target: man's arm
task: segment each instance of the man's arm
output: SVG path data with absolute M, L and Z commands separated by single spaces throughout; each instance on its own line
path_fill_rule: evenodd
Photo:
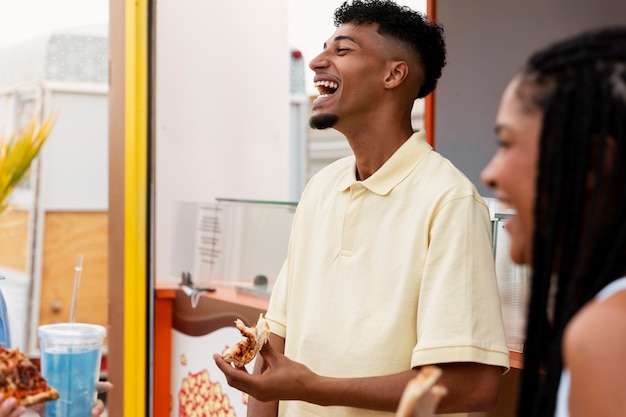
M 385 376 L 358 378 L 329 378 L 321 377 L 311 378 L 311 386 L 306 400 L 321 405 L 336 405 L 387 411 L 396 411 L 403 392 L 409 381 L 416 376 L 416 369 L 404 372 Z M 502 371 L 501 367 L 472 363 L 453 363 L 449 364 L 437 364 L 444 372 L 438 383 L 445 386 L 448 392 L 442 399 L 437 408 L 437 413 L 482 412 L 490 410 L 496 403 L 498 396 Z
M 403 392 L 407 384 L 416 374 L 415 369 L 391 375 L 357 378 L 332 378 L 318 375 L 302 364 L 292 361 L 281 353 L 284 349 L 284 340 L 272 334 L 270 341 L 257 357 L 254 374 L 250 375 L 244 370 L 234 368 L 218 355 L 213 355 L 217 365 L 224 373 L 229 384 L 255 398 L 249 402 L 248 415 L 256 417 L 276 416 L 278 400 L 299 400 L 326 406 L 344 406 L 394 412 L 397 408 Z M 444 371 L 440 383 L 446 387 L 448 392 L 439 405 L 437 412 L 444 413 L 486 411 L 493 407 L 498 397 L 502 367 L 471 363 L 452 363 L 450 364 L 436 364 Z M 275 346 L 281 351 L 276 351 Z

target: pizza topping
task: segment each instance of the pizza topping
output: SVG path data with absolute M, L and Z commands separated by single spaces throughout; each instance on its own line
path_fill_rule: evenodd
M 41 375 L 40 371 L 30 360 L 17 349 L 11 349 L 0 346 L 0 392 L 4 398 L 13 397 L 17 399 L 20 404 L 27 405 L 32 405 L 40 402 L 57 399 L 59 396 L 58 391 L 48 386 L 46 381 Z
M 244 337 L 241 341 L 226 350 L 222 353 L 222 357 L 228 362 L 240 367 L 252 361 L 267 341 L 269 337 L 269 325 L 261 313 L 256 324 L 251 327 L 247 327 L 239 318 L 234 323 Z

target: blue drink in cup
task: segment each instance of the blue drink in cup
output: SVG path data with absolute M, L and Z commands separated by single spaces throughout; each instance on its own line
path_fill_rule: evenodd
M 45 417 L 90 417 L 96 398 L 96 390 L 95 385 L 99 377 L 103 341 L 107 329 L 98 325 L 79 323 L 60 323 L 40 326 L 38 330 L 40 345 L 42 374 L 50 386 L 59 391 L 59 399 L 46 403 L 45 410 Z

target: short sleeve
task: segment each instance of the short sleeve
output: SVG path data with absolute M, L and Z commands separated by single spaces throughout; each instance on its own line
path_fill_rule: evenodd
M 445 203 L 432 219 L 429 248 L 422 279 L 417 315 L 417 330 L 418 340 L 412 358 L 412 365 L 416 366 L 431 363 L 458 362 L 475 362 L 501 366 L 508 369 L 509 359 L 504 330 L 491 239 L 491 224 L 487 206 L 479 196 L 464 196 Z

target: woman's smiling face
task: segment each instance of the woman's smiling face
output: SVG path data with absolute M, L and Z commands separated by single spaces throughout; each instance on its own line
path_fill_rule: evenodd
M 507 222 L 506 229 L 510 236 L 510 257 L 516 264 L 530 264 L 532 260 L 532 248 L 534 232 L 534 210 L 536 191 L 539 139 L 544 115 L 539 108 L 533 105 L 524 90 L 531 87 L 520 83 L 520 78 L 516 77 L 509 84 L 503 94 L 497 115 L 495 128 L 498 139 L 498 150 L 481 174 L 481 181 L 494 190 L 494 196 L 504 204 L 515 210 L 516 215 Z

